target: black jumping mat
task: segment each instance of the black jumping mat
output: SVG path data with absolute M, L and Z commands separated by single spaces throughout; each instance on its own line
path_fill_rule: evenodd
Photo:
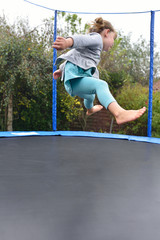
M 160 240 L 160 145 L 148 143 L 98 138 L 78 137 L 46 136 L 35 137 L 0 138 L 0 240 L 153 240 Z

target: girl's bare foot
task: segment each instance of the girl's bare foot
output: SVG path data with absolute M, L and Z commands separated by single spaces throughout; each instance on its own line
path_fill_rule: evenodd
M 142 108 L 138 110 L 124 110 L 124 109 L 119 112 L 115 117 L 117 124 L 120 124 L 118 125 L 128 122 L 133 121 L 137 119 L 143 115 L 145 113 L 146 109 L 144 106 L 143 108 Z
M 101 105 L 96 105 L 94 106 L 90 109 L 87 110 L 86 115 L 89 116 L 101 110 L 102 110 L 103 106 Z
M 112 113 L 116 120 L 117 124 L 120 124 L 118 125 L 128 122 L 133 121 L 137 119 L 142 116 L 145 112 L 146 111 L 146 107 L 140 108 L 142 109 L 134 110 L 127 110 L 123 109 L 116 101 L 111 103 L 110 103 L 108 107 L 108 110 Z

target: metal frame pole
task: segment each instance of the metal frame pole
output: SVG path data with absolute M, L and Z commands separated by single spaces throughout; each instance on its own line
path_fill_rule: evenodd
M 52 86 L 52 127 L 53 131 L 56 131 L 57 129 L 57 83 L 55 79 L 53 77 Z M 57 35 L 57 10 L 55 10 L 54 19 L 54 34 L 53 39 L 55 42 Z M 55 49 L 53 49 L 53 72 L 57 70 L 55 63 L 57 56 L 57 50 Z
M 149 96 L 148 113 L 148 126 L 147 133 L 148 137 L 151 137 L 152 135 L 152 106 L 153 90 L 153 73 L 154 57 L 154 29 L 155 15 L 155 11 L 151 11 L 151 16 L 150 33 L 150 69 L 149 86 Z

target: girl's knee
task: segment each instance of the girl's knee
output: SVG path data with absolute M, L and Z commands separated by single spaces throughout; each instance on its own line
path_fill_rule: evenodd
M 108 90 L 109 86 L 108 88 L 108 83 L 103 80 L 100 80 L 98 86 L 105 89 L 106 87 Z

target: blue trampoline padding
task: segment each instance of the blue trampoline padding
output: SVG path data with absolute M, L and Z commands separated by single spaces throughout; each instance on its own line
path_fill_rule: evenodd
M 102 138 L 115 139 L 119 139 L 133 141 L 144 142 L 160 144 L 160 138 L 146 137 L 140 136 L 124 135 L 118 134 L 100 133 L 94 132 L 76 131 L 14 131 L 12 132 L 0 132 L 0 137 L 17 137 L 36 136 L 62 136 L 85 137 Z

